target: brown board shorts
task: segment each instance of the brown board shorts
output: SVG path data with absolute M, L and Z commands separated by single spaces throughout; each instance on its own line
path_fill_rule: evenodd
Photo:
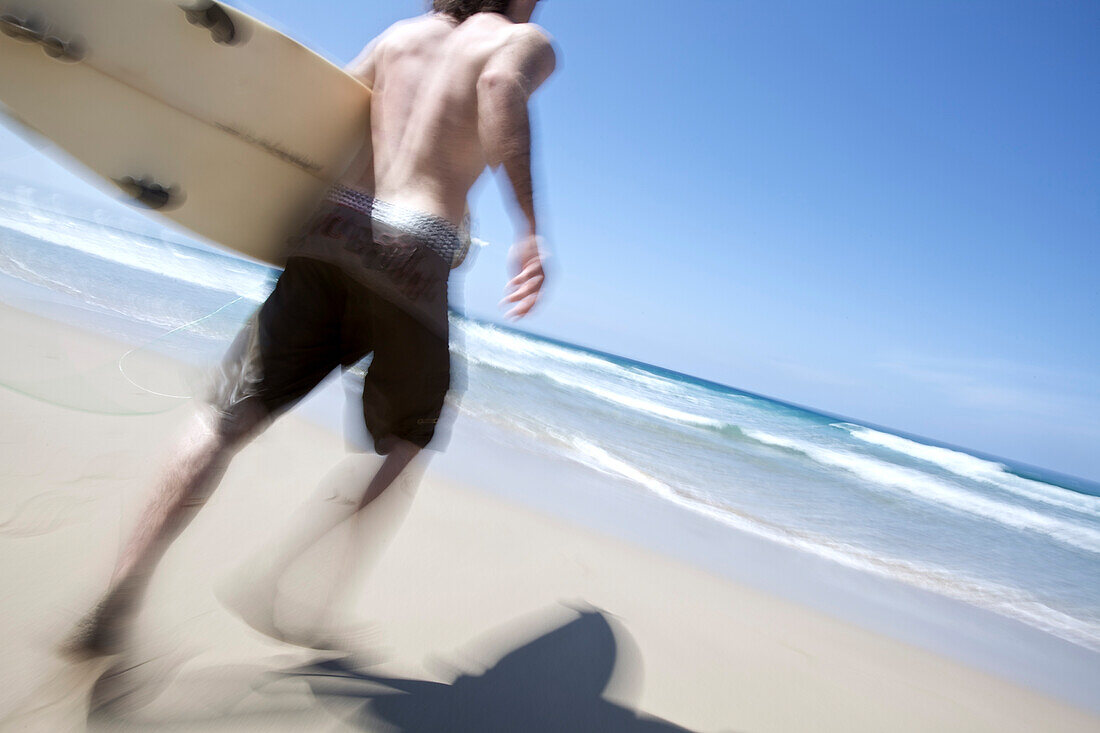
M 441 245 L 452 228 L 449 222 L 413 212 L 413 218 L 395 219 L 392 206 L 382 218 L 330 196 L 291 245 L 290 255 L 273 291 L 236 337 L 217 373 L 210 401 L 224 421 L 239 419 L 243 404 L 257 400 L 272 419 L 291 407 L 337 367 L 348 368 L 372 354 L 364 380 L 362 403 L 364 421 L 379 454 L 389 453 L 397 438 L 425 448 L 433 439 L 451 381 L 447 310 L 447 281 L 451 263 Z M 432 220 L 433 229 L 422 226 L 423 220 Z

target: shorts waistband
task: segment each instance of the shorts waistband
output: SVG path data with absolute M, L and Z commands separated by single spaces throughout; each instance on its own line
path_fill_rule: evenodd
M 443 218 L 395 205 L 356 189 L 336 184 L 326 193 L 326 200 L 352 209 L 371 218 L 373 222 L 413 236 L 442 257 L 453 269 L 462 263 L 469 249 L 470 239 L 468 231 L 464 235 L 458 228 Z

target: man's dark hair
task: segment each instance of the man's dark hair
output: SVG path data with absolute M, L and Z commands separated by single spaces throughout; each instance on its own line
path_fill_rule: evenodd
M 492 12 L 505 14 L 510 0 L 433 0 L 432 9 L 436 12 L 451 16 L 461 23 L 474 14 L 481 12 Z

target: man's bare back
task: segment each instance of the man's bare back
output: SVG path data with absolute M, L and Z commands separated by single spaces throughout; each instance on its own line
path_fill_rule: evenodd
M 479 100 L 493 93 L 486 87 L 514 80 L 529 95 L 553 70 L 554 54 L 546 35 L 531 23 L 518 24 L 498 13 L 478 13 L 459 25 L 447 15 L 432 14 L 394 25 L 371 44 L 354 64 L 353 69 L 375 93 L 372 102 L 373 188 L 379 198 L 458 223 L 464 214 L 466 195 L 486 166 L 500 164 L 501 148 L 510 144 L 489 135 L 495 130 L 488 129 L 483 139 Z M 348 184 L 370 184 L 369 171 Z
M 536 301 L 543 277 L 530 170 L 530 129 L 526 99 L 554 71 L 555 54 L 546 33 L 528 22 L 536 0 L 512 0 L 508 15 L 481 11 L 462 22 L 439 12 L 393 25 L 366 48 L 348 68 L 372 89 L 372 126 L 373 166 L 350 172 L 342 183 L 368 191 L 391 204 L 440 217 L 458 226 L 464 216 L 468 192 L 486 167 L 503 165 L 526 225 L 517 238 L 514 254 L 516 274 L 506 301 L 517 303 L 511 314 L 524 315 Z

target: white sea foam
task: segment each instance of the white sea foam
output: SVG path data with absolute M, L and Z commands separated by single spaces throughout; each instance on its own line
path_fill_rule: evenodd
M 701 404 L 713 396 L 703 387 L 684 383 L 632 366 L 615 363 L 607 357 L 506 330 L 490 324 L 463 320 L 460 325 L 466 340 L 465 353 L 469 361 L 524 374 L 543 374 L 547 364 L 583 370 L 610 383 L 617 385 L 628 385 L 641 391 L 660 394 L 680 401 Z
M 1004 490 L 1032 500 L 1090 515 L 1094 517 L 1100 517 L 1100 498 L 1083 494 L 1041 482 L 1023 478 L 1009 473 L 1004 465 L 976 457 L 963 452 L 925 444 L 851 423 L 838 423 L 833 426 L 847 430 L 854 438 L 910 456 L 939 466 L 959 476 L 992 485 Z
M 39 272 L 16 257 L 6 255 L 0 258 L 0 271 L 29 283 L 43 286 L 49 289 L 69 295 L 86 303 L 112 312 L 129 319 L 135 319 L 134 307 L 127 309 L 112 300 L 99 297 L 93 294 L 79 291 L 68 283 L 53 278 Z M 178 326 L 178 321 L 147 314 L 142 316 L 141 320 L 155 326 L 168 328 Z
M 185 251 L 181 245 L 148 239 L 142 235 L 128 233 L 33 209 L 11 212 L 0 209 L 0 225 L 44 242 L 76 250 L 129 267 L 208 288 L 236 294 L 258 303 L 264 300 L 269 290 L 266 267 L 225 255 L 205 253 L 200 257 Z
M 555 382 L 568 388 L 582 390 L 601 399 L 633 410 L 676 422 L 714 429 L 721 429 L 727 425 L 722 421 L 677 409 L 651 399 L 625 394 L 623 392 L 603 387 L 591 381 L 568 377 L 562 373 L 551 370 L 546 372 L 545 376 Z
M 603 358 L 585 352 L 578 349 L 566 347 L 549 342 L 530 338 L 489 324 L 468 321 L 464 325 L 464 332 L 467 339 L 480 341 L 475 348 L 483 350 L 487 348 L 497 350 L 501 353 L 513 356 L 523 356 L 537 364 L 545 360 L 585 367 L 599 371 L 627 371 Z
M 1095 529 L 1015 505 L 1003 503 L 946 483 L 926 474 L 866 456 L 816 445 L 804 441 L 778 436 L 755 430 L 746 430 L 744 434 L 755 440 L 801 453 L 820 464 L 843 469 L 870 483 L 902 492 L 928 503 L 988 519 L 1017 529 L 1041 533 L 1065 544 L 1094 553 L 1100 553 L 1100 532 Z
M 682 404 L 702 405 L 704 400 L 666 378 L 615 364 L 604 358 L 533 339 L 522 335 L 503 332 L 488 325 L 466 321 L 461 326 L 466 335 L 472 335 L 495 347 L 492 351 L 482 348 L 485 344 L 462 347 L 462 354 L 468 362 L 520 375 L 545 378 L 571 390 L 580 390 L 601 400 L 677 423 L 718 430 L 728 427 L 729 423 L 719 419 L 673 407 L 660 399 L 676 400 Z
M 744 514 L 710 499 L 675 489 L 591 441 L 550 431 L 550 437 L 565 448 L 566 457 L 607 475 L 632 482 L 683 508 L 743 532 L 816 556 L 843 566 L 899 581 L 984 608 L 1015 619 L 1076 644 L 1100 651 L 1100 625 L 1053 609 L 1021 590 L 961 576 L 942 568 L 874 553 L 866 549 L 807 532 L 796 532 Z

